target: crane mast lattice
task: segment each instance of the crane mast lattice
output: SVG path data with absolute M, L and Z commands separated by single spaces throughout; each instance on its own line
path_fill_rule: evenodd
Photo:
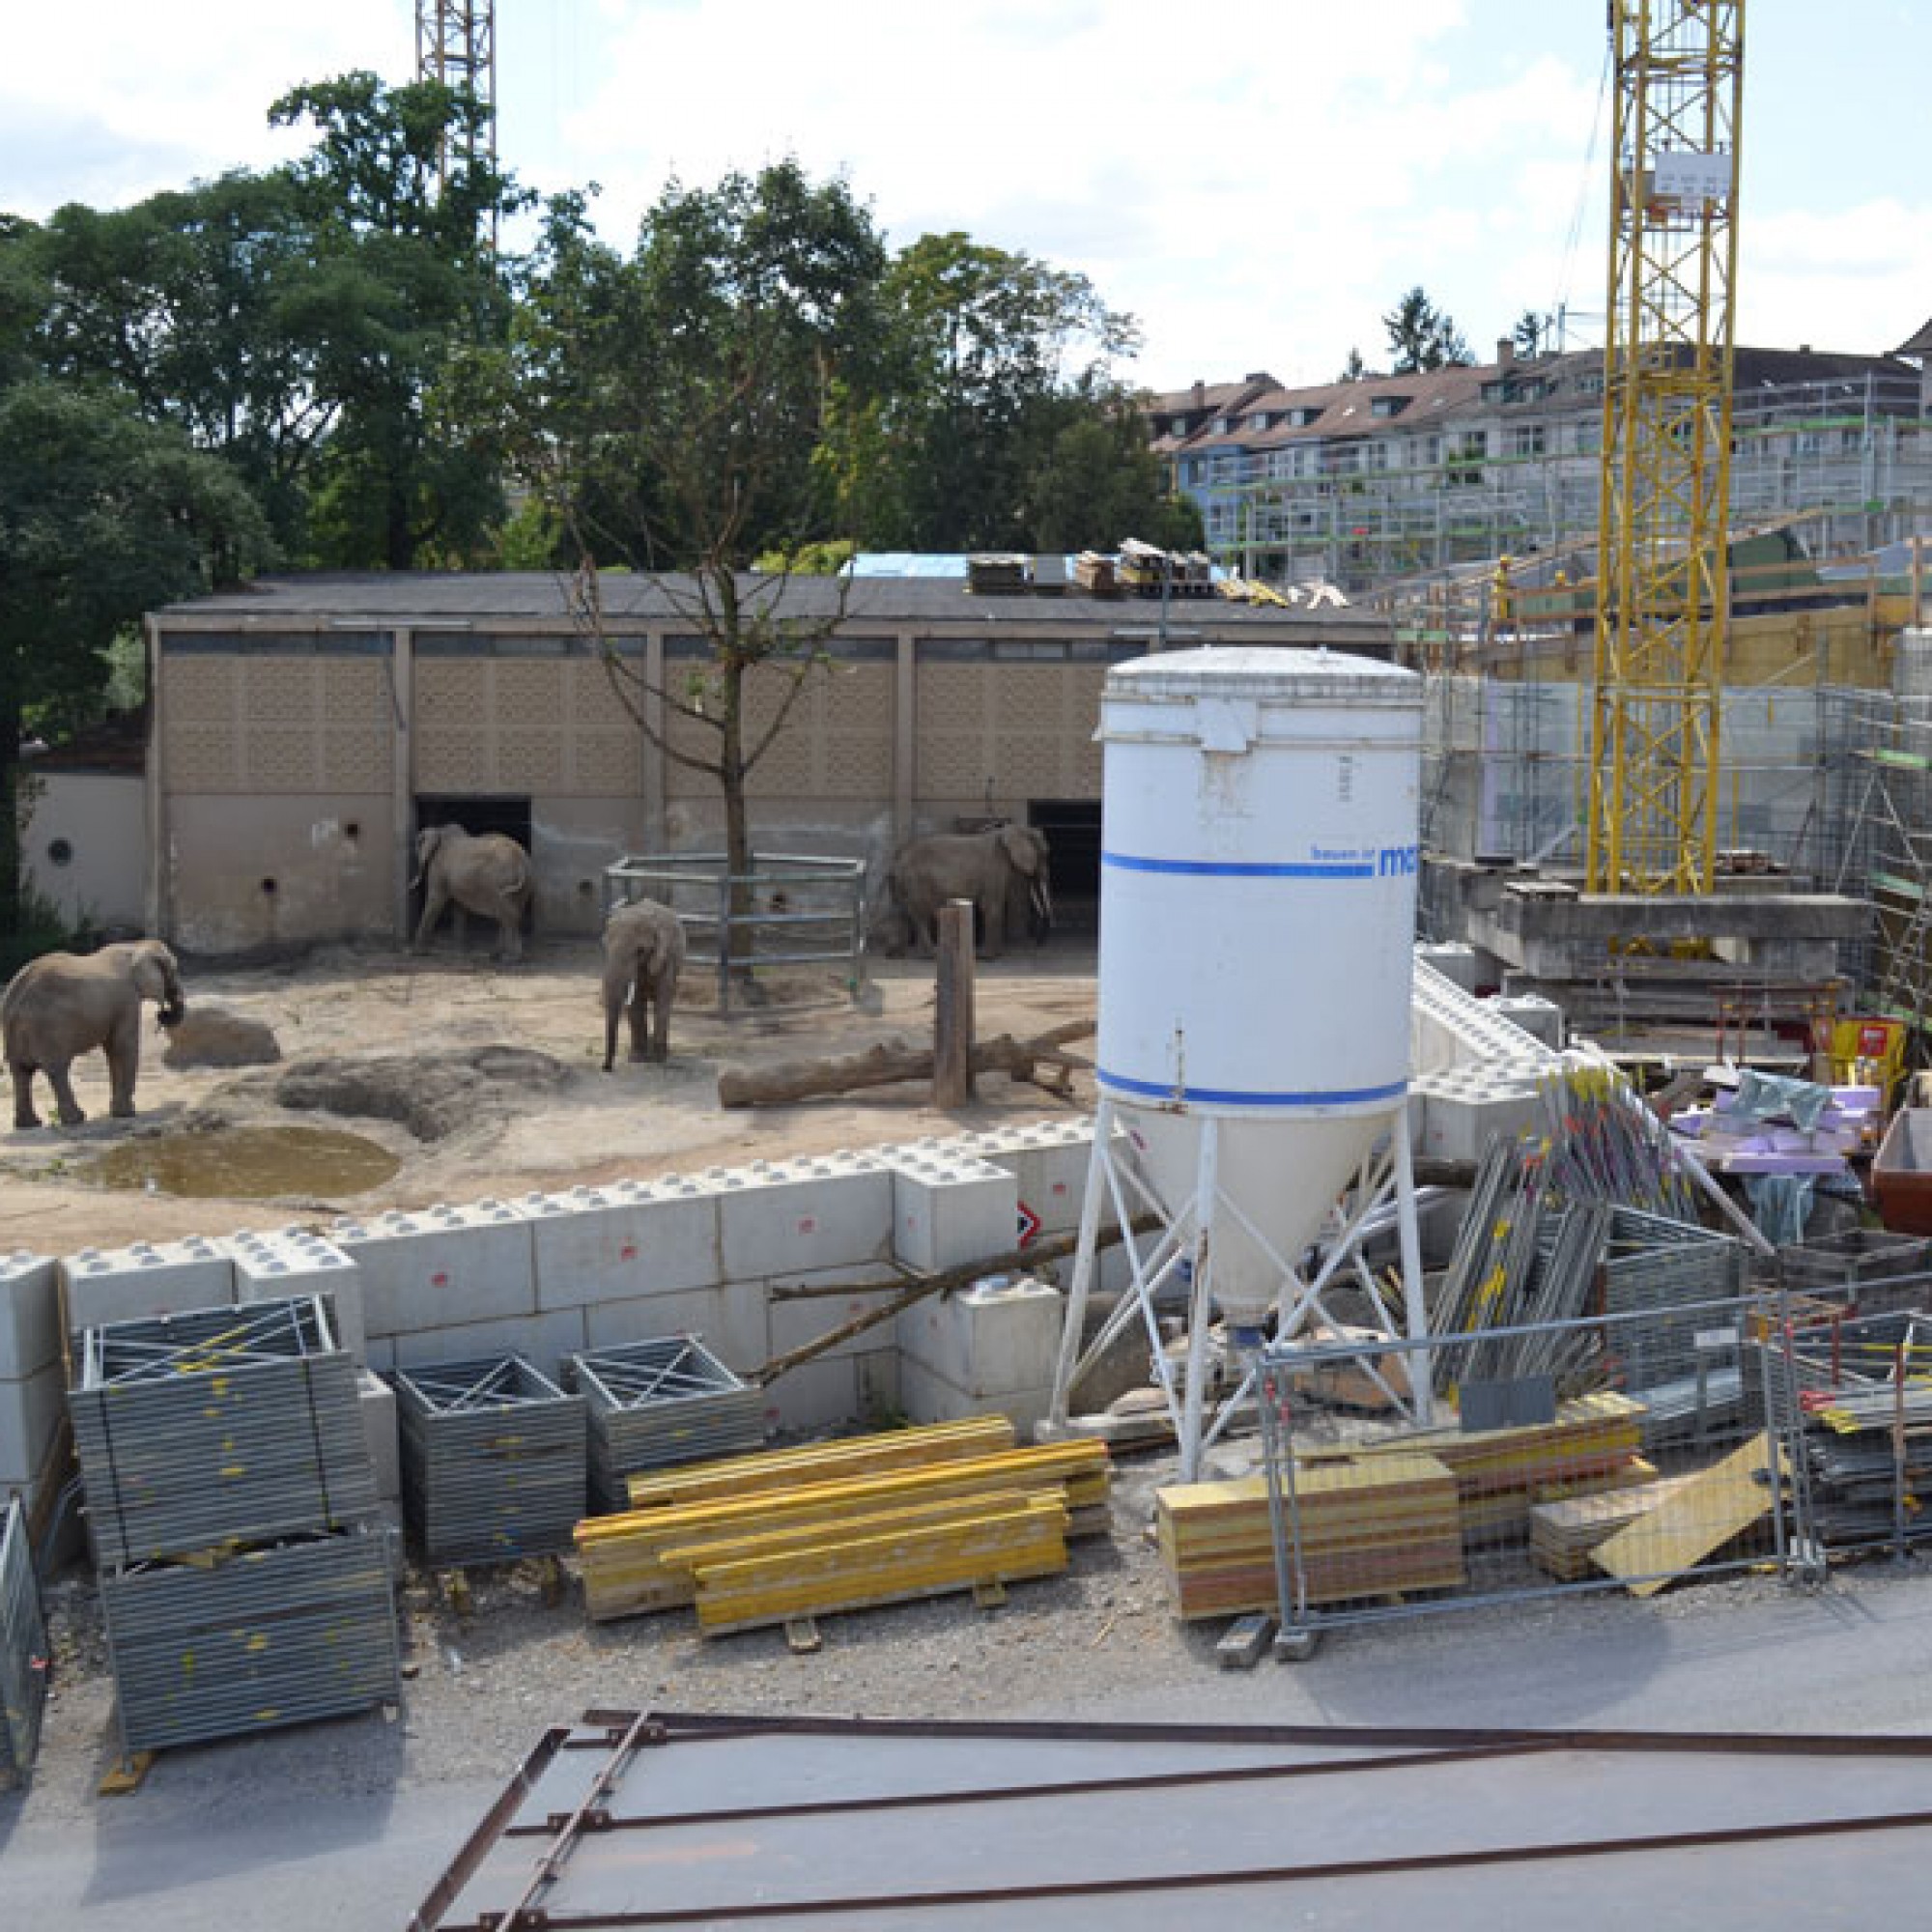
M 1716 857 L 1720 687 L 1728 600 L 1727 540 L 1739 130 L 1745 0 L 1609 0 L 1614 63 L 1611 236 L 1605 368 L 1587 877 L 1591 892 L 1700 895 L 1712 891 Z

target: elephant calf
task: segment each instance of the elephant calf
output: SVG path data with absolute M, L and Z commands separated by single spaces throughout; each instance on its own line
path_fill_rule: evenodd
M 685 931 L 674 911 L 653 900 L 640 899 L 617 906 L 608 916 L 603 940 L 602 994 L 606 1024 L 604 1071 L 612 1071 L 620 1012 L 628 1007 L 631 1038 L 630 1061 L 667 1062 L 670 1011 L 686 952 Z
M 425 900 L 412 949 L 420 953 L 447 905 L 496 921 L 500 934 L 497 956 L 514 962 L 522 957 L 522 923 L 533 890 L 533 869 L 527 852 L 514 839 L 503 834 L 471 835 L 459 824 L 424 827 L 416 837 L 417 874 L 411 888 L 422 887 Z
M 123 1118 L 133 1116 L 142 1003 L 153 1000 L 162 1026 L 177 1025 L 186 1012 L 178 965 L 170 950 L 157 940 L 147 939 L 106 946 L 90 955 L 51 952 L 33 960 L 13 979 L 0 1001 L 0 1034 L 14 1086 L 15 1129 L 39 1127 L 32 1095 L 33 1075 L 43 1071 L 54 1094 L 61 1124 L 72 1127 L 87 1118 L 73 1096 L 70 1069 L 74 1057 L 99 1047 L 108 1062 L 111 1116 Z

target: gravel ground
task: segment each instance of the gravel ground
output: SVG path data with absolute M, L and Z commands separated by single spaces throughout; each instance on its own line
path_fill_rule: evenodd
M 1148 1526 L 1155 1488 L 1175 1478 L 1172 1455 L 1138 1456 L 1117 1465 L 1112 1533 L 1076 1543 L 1066 1576 L 1012 1586 L 1003 1607 L 983 1611 L 962 1595 L 820 1620 L 821 1650 L 794 1655 L 779 1629 L 704 1640 L 686 1611 L 590 1625 L 567 1560 L 560 1595 L 543 1566 L 528 1563 L 470 1573 L 470 1603 L 459 1608 L 427 1575 L 412 1570 L 400 1595 L 406 1680 L 400 1710 L 162 1754 L 137 1802 L 186 1817 L 246 1785 L 326 1803 L 443 1783 L 494 1783 L 506 1777 L 545 1726 L 593 1706 L 938 1718 L 1108 1714 L 1387 1721 L 1401 1684 L 1440 1701 L 1494 1671 L 1488 1714 L 1414 1721 L 1589 1723 L 1640 1690 L 1658 1659 L 1725 1653 L 1765 1622 L 1848 1635 L 1890 1616 L 1932 1614 L 1932 1588 L 1917 1566 L 1864 1565 L 1807 1594 L 1753 1574 L 1681 1588 L 1645 1604 L 1601 1593 L 1502 1605 L 1328 1636 L 1315 1662 L 1291 1671 L 1264 1663 L 1253 1677 L 1218 1670 L 1213 1654 L 1223 1624 L 1180 1625 L 1170 1615 Z M 0 1799 L 34 1826 L 84 1822 L 99 1804 L 95 1787 L 116 1756 L 111 1682 L 92 1578 L 72 1571 L 48 1593 L 56 1671 L 38 1773 L 27 1799 Z M 1531 1685 L 1526 1658 L 1537 1644 L 1587 1656 L 1596 1643 L 1621 1662 L 1597 1680 L 1558 1665 Z M 1676 1703 L 1657 1721 L 1776 1728 L 1817 1722 L 1800 1713 L 1702 1713 Z M 1932 1708 L 1917 1692 L 1845 1727 L 1932 1728 Z M 1535 1707 L 1511 1708 L 1509 1671 L 1519 1659 Z

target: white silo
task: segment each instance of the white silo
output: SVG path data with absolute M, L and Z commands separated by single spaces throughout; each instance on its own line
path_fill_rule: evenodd
M 1404 1125 L 1408 1078 L 1423 686 L 1413 672 L 1332 652 L 1217 647 L 1153 655 L 1115 668 L 1105 682 L 1099 736 L 1104 746 L 1097 1080 L 1102 1102 L 1091 1196 L 1102 1185 L 1116 1127 L 1170 1225 L 1153 1266 L 1163 1272 L 1191 1258 L 1196 1281 L 1196 1373 L 1188 1378 L 1183 1463 L 1198 1456 L 1199 1347 L 1209 1301 L 1236 1326 L 1256 1326 L 1298 1283 L 1293 1267 L 1377 1141 Z M 1055 1408 L 1062 1421 L 1081 1310 L 1072 1309 Z M 1088 1243 L 1083 1241 L 1073 1302 L 1084 1301 Z

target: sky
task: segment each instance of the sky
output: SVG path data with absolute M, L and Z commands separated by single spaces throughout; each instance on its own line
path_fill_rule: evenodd
M 939 8 L 868 0 L 497 0 L 498 156 L 524 184 L 545 191 L 598 183 L 597 227 L 622 247 L 668 178 L 696 187 L 793 156 L 814 176 L 843 175 L 895 245 L 947 229 L 1086 273 L 1104 301 L 1138 318 L 1144 348 L 1121 373 L 1156 390 L 1266 371 L 1289 384 L 1332 380 L 1355 346 L 1372 368 L 1385 360 L 1384 314 L 1419 283 L 1485 360 L 1525 309 L 1561 313 L 1567 347 L 1601 342 L 1609 217 L 1605 0 L 962 0 Z M 1747 14 L 1736 335 L 1741 343 L 1877 353 L 1897 345 L 1932 315 L 1932 200 L 1918 99 L 1932 43 L 1932 11 L 1919 0 L 1749 0 Z M 73 14 L 28 0 L 0 0 L 0 209 L 39 218 L 69 200 L 109 208 L 240 166 L 264 167 L 301 144 L 266 127 L 269 103 L 289 87 L 362 66 L 399 83 L 413 76 L 413 0 L 98 0 Z

